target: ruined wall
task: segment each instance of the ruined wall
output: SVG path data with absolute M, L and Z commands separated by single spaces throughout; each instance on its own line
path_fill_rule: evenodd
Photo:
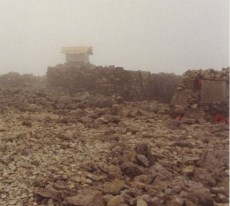
M 229 109 L 229 68 L 224 68 L 220 71 L 214 70 L 215 69 L 199 70 L 189 70 L 182 76 L 182 80 L 175 93 L 170 104 L 174 105 L 178 105 L 183 106 L 179 108 L 184 107 L 184 111 L 199 110 L 197 109 L 204 111 L 209 114 L 213 116 L 214 115 L 221 114 L 228 117 Z
M 46 77 L 43 76 L 43 77 L 34 76 L 30 74 L 21 74 L 14 72 L 10 72 L 10 73 L 2 75 L 0 75 L 0 88 L 10 88 L 27 87 L 37 87 L 46 86 Z
M 178 85 L 181 77 L 173 74 L 167 74 L 163 73 L 157 74 L 151 74 L 150 72 L 132 71 L 127 71 L 120 67 L 108 66 L 110 67 L 103 67 L 95 66 L 88 64 L 75 64 L 69 64 L 67 63 L 63 65 L 58 65 L 55 67 L 49 67 L 47 71 L 47 77 L 48 85 L 53 88 L 61 87 L 66 89 L 72 93 L 82 91 L 89 91 L 87 92 L 102 94 L 111 96 L 112 95 L 118 95 L 122 97 L 127 100 L 148 100 L 152 99 L 157 100 L 164 102 L 169 102 L 171 99 Z

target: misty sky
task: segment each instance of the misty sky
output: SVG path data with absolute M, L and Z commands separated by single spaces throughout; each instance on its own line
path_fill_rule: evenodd
M 218 69 L 229 66 L 229 5 L 228 0 L 0 0 L 0 74 L 11 71 L 41 75 L 45 74 L 48 66 L 54 66 L 60 63 L 64 63 L 64 56 L 60 51 L 62 46 L 92 46 L 94 51 L 91 62 L 97 65 L 110 65 L 121 66 L 126 69 L 137 70 L 145 70 L 153 72 L 172 72 L 180 74 L 188 69 L 211 68 Z

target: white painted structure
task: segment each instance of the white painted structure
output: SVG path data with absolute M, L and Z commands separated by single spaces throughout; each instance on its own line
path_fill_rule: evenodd
M 92 47 L 63 47 L 62 49 L 62 53 L 65 53 L 65 58 L 66 62 L 81 62 L 88 63 L 89 61 L 89 55 L 91 55 L 93 54 L 92 49 Z

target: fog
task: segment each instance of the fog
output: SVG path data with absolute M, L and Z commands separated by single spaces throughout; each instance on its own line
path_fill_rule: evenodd
M 132 70 L 145 70 L 153 72 L 172 72 L 180 74 L 188 69 L 211 68 L 218 69 L 229 66 L 229 0 L 130 0 L 10 0 L 0 0 L 0 74 L 12 71 L 40 75 L 44 75 L 48 66 L 54 66 L 60 63 L 64 63 L 64 56 L 61 52 L 61 46 L 92 46 L 94 53 L 90 58 L 92 63 L 98 65 L 111 65 L 120 66 Z

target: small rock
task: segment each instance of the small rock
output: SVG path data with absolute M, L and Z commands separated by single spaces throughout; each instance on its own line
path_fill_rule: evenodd
M 197 163 L 199 159 L 199 156 L 197 155 L 186 155 L 182 157 L 182 163 L 186 165 L 193 165 Z
M 58 180 L 60 181 L 55 182 L 53 185 L 54 188 L 58 190 L 64 190 L 68 188 L 68 185 L 66 181 Z
M 224 196 L 226 195 L 218 194 L 216 200 L 217 202 L 222 203 L 228 203 L 229 202 L 228 197 Z
M 139 154 L 137 154 L 136 157 L 139 163 L 146 167 L 150 166 L 149 165 L 149 162 L 147 158 L 143 155 Z
M 183 147 L 193 148 L 193 146 L 190 142 L 185 140 L 180 140 L 182 141 L 176 141 L 174 144 L 174 146 Z
M 111 165 L 109 166 L 108 167 L 108 174 L 110 178 L 119 178 L 121 175 L 121 170 L 119 166 Z
M 17 200 L 11 200 L 7 203 L 10 205 L 16 205 L 17 204 Z
M 173 197 L 175 196 L 171 197 L 167 200 L 166 201 L 166 206 L 183 206 L 184 204 L 184 200 L 183 199 L 179 197 Z
M 196 190 L 190 191 L 192 192 L 188 195 L 188 199 L 194 202 L 195 204 L 203 206 L 213 206 L 214 204 L 213 199 L 209 190 L 205 188 L 200 189 Z
M 154 175 L 157 175 L 157 177 L 154 182 L 156 182 L 158 180 L 162 180 L 169 179 L 174 175 L 171 172 L 164 167 L 158 163 L 155 164 L 155 165 L 150 168 L 150 172 Z
M 111 114 L 114 115 L 118 115 L 121 111 L 121 106 L 117 104 L 113 104 L 112 108 L 111 109 Z
M 32 123 L 29 121 L 23 121 L 22 124 L 22 126 L 31 127 L 32 127 Z
M 211 193 L 216 194 L 220 194 L 227 195 L 228 194 L 225 188 L 223 187 L 213 187 L 210 189 Z
M 188 165 L 190 166 L 185 166 L 182 170 L 182 174 L 186 176 L 190 176 L 193 175 L 194 171 L 194 166 L 192 165 Z
M 179 114 L 183 115 L 185 112 L 185 107 L 181 105 L 175 105 L 175 107 L 173 111 L 173 113 L 178 115 Z
M 103 196 L 103 201 L 107 204 L 109 201 L 113 196 L 114 195 L 108 194 L 107 194 Z
M 59 200 L 60 196 L 59 198 L 59 194 L 58 191 L 57 191 L 53 189 L 39 188 L 35 191 L 35 195 L 36 195 L 43 198 L 50 198 L 55 200 Z
M 1 194 L 1 198 L 4 199 L 8 196 L 5 194 Z
M 94 182 L 90 179 L 86 178 L 84 182 L 82 183 L 84 184 L 88 184 L 90 185 Z
M 1 162 L 6 165 L 8 165 L 12 160 L 12 158 L 8 155 L 3 156 L 1 159 L 0 157 L 0 162 Z
M 171 119 L 167 121 L 166 124 L 167 128 L 172 129 L 178 129 L 181 124 L 182 123 L 178 120 L 174 119 Z
M 107 205 L 108 206 L 119 206 L 125 203 L 124 198 L 122 196 L 118 195 L 117 196 L 113 196 L 109 201 Z M 96 204 L 94 205 L 96 206 Z
M 138 176 L 137 176 L 134 178 L 133 185 L 136 189 L 137 188 L 141 189 L 145 187 L 147 185 L 145 184 L 150 184 L 152 182 L 153 178 L 153 176 L 151 175 L 140 175 Z
M 148 159 L 149 163 L 150 166 L 154 164 L 155 162 L 155 158 L 153 154 L 151 152 L 151 147 L 149 143 L 144 143 L 146 142 L 138 144 L 137 144 L 134 150 L 135 150 L 136 154 L 138 155 L 142 155 L 146 157 Z
M 181 122 L 182 123 L 192 125 L 190 124 L 195 124 L 197 122 L 196 119 L 190 118 L 186 118 L 184 117 Z
M 185 205 L 188 206 L 196 206 L 198 205 L 193 202 L 187 199 L 183 200 L 185 201 Z
M 146 202 L 142 199 L 138 199 L 137 202 L 136 206 L 148 206 L 147 202 Z
M 229 158 L 228 160 L 229 154 L 229 152 L 227 148 L 226 149 L 222 149 L 211 151 L 205 152 L 201 157 L 197 164 L 199 166 L 203 168 L 207 169 L 208 172 L 212 172 L 216 170 L 222 170 L 220 169 L 224 166 L 228 166 Z
M 98 99 L 97 104 L 96 103 L 97 107 L 102 108 L 108 107 L 111 108 L 112 107 L 114 102 L 113 101 L 111 98 L 100 98 L 102 99 Z
M 143 200 L 148 203 L 151 201 L 152 197 L 148 194 L 144 194 L 142 197 Z
M 131 162 L 126 162 L 122 164 L 121 167 L 122 172 L 126 175 L 130 177 L 134 177 L 139 175 L 143 173 L 142 169 L 137 165 Z
M 201 168 L 195 168 L 192 178 L 193 181 L 199 182 L 205 185 L 206 186 L 215 186 L 216 184 L 216 183 L 215 179 L 213 179 L 211 174 L 206 171 L 208 170 Z
M 167 195 L 168 195 L 172 194 L 173 190 L 170 188 L 166 188 L 164 192 L 166 196 Z
M 118 195 L 123 187 L 124 187 L 124 181 L 120 180 L 115 180 L 112 182 L 106 182 L 103 186 L 103 191 L 105 194 L 109 194 Z
M 38 160 L 33 160 L 32 162 L 31 160 L 31 165 L 33 165 L 37 167 L 41 164 L 40 163 Z
M 65 204 L 69 206 L 97 206 L 104 206 L 104 203 L 102 197 L 102 193 L 96 190 L 84 190 L 75 196 L 69 197 L 68 196 L 65 200 Z
M 161 200 L 157 197 L 154 197 L 150 200 L 149 205 L 150 206 L 162 206 Z
M 151 153 L 151 148 L 149 144 L 150 143 L 141 143 L 137 145 L 136 144 L 135 151 L 138 155 L 139 154 L 143 155 L 148 158 L 148 157 Z

